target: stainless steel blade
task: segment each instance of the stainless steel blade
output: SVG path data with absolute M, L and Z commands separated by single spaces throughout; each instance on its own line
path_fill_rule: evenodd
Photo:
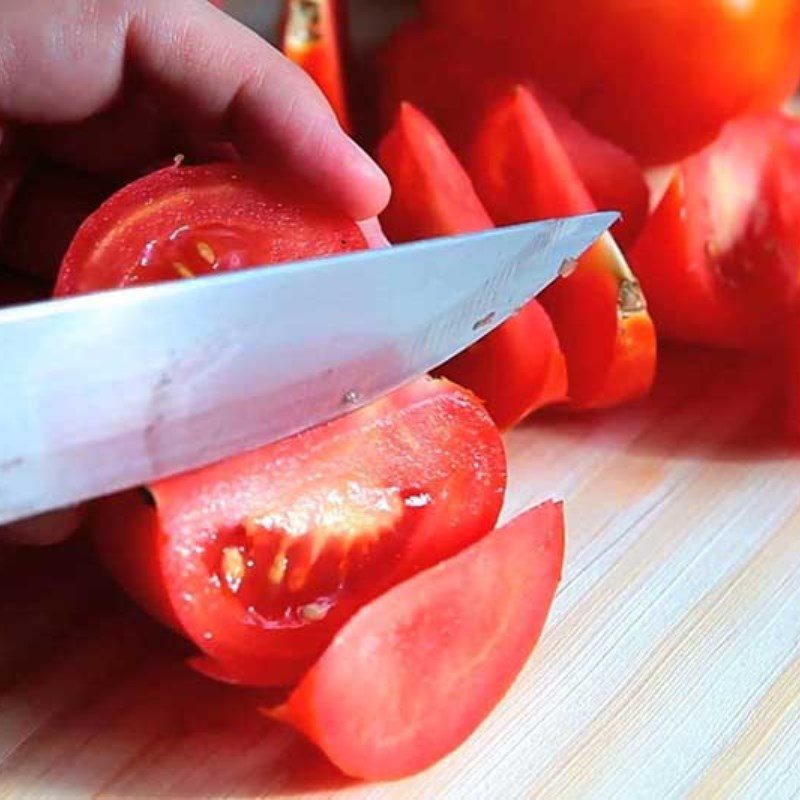
M 0 312 L 0 524 L 190 469 L 286 436 L 350 411 L 440 364 L 494 328 L 554 279 L 563 261 L 580 255 L 616 218 L 615 214 L 599 213 L 294 264 L 22 306 Z

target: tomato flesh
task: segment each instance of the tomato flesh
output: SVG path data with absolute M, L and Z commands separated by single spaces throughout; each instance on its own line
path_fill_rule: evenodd
M 392 182 L 392 200 L 381 218 L 385 229 L 393 241 L 398 242 L 484 230 L 494 226 L 468 176 L 436 126 L 411 104 L 402 104 L 394 125 L 378 146 L 378 160 Z M 540 304 L 533 300 L 514 317 L 440 368 L 439 373 L 469 388 L 483 399 L 495 423 L 502 429 L 509 428 L 536 409 L 566 399 L 567 379 L 565 361 L 550 320 Z
M 349 132 L 351 128 L 344 69 L 345 49 L 345 32 L 347 28 L 346 4 L 337 0 L 287 0 L 281 44 L 283 53 L 306 71 L 322 90 L 335 112 L 340 123 L 345 131 Z
M 361 609 L 338 633 L 329 647 L 296 687 L 285 705 L 266 713 L 293 725 L 319 746 L 336 766 L 350 776 L 375 780 L 394 779 L 423 770 L 460 745 L 499 702 L 525 664 L 543 629 L 561 573 L 564 548 L 562 506 L 549 502 L 526 513 L 458 555 L 409 579 Z
M 171 166 L 137 180 L 116 193 L 82 224 L 64 257 L 54 293 L 61 295 L 144 284 L 266 264 L 271 264 L 362 249 L 367 245 L 359 227 L 345 216 L 301 197 L 301 188 L 278 176 L 268 177 L 236 163 L 219 163 L 205 166 Z
M 541 295 L 541 302 L 549 314 L 566 357 L 569 396 L 573 407 L 587 409 L 609 407 L 647 393 L 654 378 L 656 358 L 655 333 L 638 283 L 612 237 L 606 234 L 582 256 L 574 273 L 550 287 Z M 523 87 L 518 87 L 498 100 L 487 114 L 475 138 L 467 164 L 478 194 L 497 224 L 509 224 L 594 211 L 594 204 L 536 99 Z
M 355 609 L 416 572 L 458 552 L 490 531 L 499 513 L 506 481 L 503 443 L 484 409 L 469 393 L 445 381 L 422 379 L 365 408 L 292 438 L 149 486 L 149 499 L 138 490 L 97 502 L 91 522 L 100 554 L 120 583 L 150 612 L 189 638 L 208 659 L 198 664 L 203 671 L 237 682 L 279 686 L 296 681 Z
M 673 339 L 739 349 L 756 350 L 781 344 L 798 292 L 797 262 L 800 244 L 800 123 L 777 113 L 740 119 L 727 125 L 715 143 L 680 165 L 630 256 L 646 292 L 660 334 Z

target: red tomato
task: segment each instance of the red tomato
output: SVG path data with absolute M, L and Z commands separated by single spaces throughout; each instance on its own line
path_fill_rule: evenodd
M 656 357 L 655 333 L 639 285 L 613 239 L 607 234 L 580 259 L 576 273 L 547 289 L 540 298 L 552 321 L 567 362 L 569 396 L 575 408 L 604 408 L 640 396 L 649 390 L 654 376 Z M 474 141 L 467 166 L 479 196 L 498 225 L 588 212 L 596 209 L 539 104 L 525 88 L 518 87 L 498 100 L 488 113 Z
M 800 73 L 800 2 L 796 0 L 712 0 L 632 2 L 628 0 L 570 0 L 567 11 L 563 0 L 511 0 L 500 5 L 493 0 L 424 0 L 426 14 L 444 24 L 456 39 L 459 29 L 481 38 L 484 46 L 472 56 L 486 64 L 499 56 L 515 63 L 516 76 L 534 79 L 566 103 L 582 123 L 649 163 L 681 159 L 713 139 L 726 120 L 752 109 L 773 106 L 792 91 Z
M 800 123 L 776 113 L 742 119 L 728 125 L 714 144 L 682 163 L 632 252 L 632 262 L 646 292 L 659 332 L 666 337 L 692 342 L 744 349 L 758 349 L 779 343 L 798 292 L 798 258 L 800 254 Z
M 514 66 L 499 51 L 489 62 L 480 57 L 482 44 L 477 40 L 444 27 L 433 27 L 416 22 L 403 26 L 390 41 L 381 54 L 381 83 L 380 96 L 384 126 L 388 128 L 392 123 L 402 102 L 412 102 L 433 120 L 459 156 L 465 155 L 489 105 L 517 83 Z M 615 237 L 624 245 L 632 242 L 644 223 L 648 208 L 648 192 L 642 171 L 632 157 L 618 147 L 590 132 L 572 117 L 564 106 L 538 87 L 535 94 L 582 181 L 599 209 L 622 211 L 622 219 L 614 227 Z
M 346 29 L 346 5 L 335 0 L 286 0 L 282 39 L 282 50 L 289 59 L 300 66 L 313 78 L 325 95 L 333 108 L 343 128 L 347 131 L 351 130 L 344 73 L 344 37 Z
M 261 264 L 271 264 L 365 248 L 365 240 L 357 225 L 345 217 L 302 198 L 298 187 L 275 176 L 261 176 L 237 164 L 221 163 L 205 166 L 171 166 L 129 184 L 106 201 L 79 229 L 63 260 L 55 291 L 57 296 L 201 275 Z
M 296 727 L 318 745 L 338 768 L 354 777 L 387 781 L 423 770 L 460 745 L 499 702 L 524 665 L 541 633 L 561 574 L 564 543 L 561 505 L 548 503 L 522 515 L 453 558 L 414 577 L 367 605 L 342 629 L 283 706 L 267 713 Z
M 289 439 L 150 486 L 147 493 L 129 492 L 98 502 L 90 522 L 102 557 L 121 584 L 152 614 L 188 637 L 209 659 L 200 668 L 228 680 L 265 685 L 294 683 L 357 608 L 415 573 L 457 553 L 487 533 L 497 520 L 506 483 L 503 443 L 483 408 L 469 393 L 445 381 L 422 379 L 361 410 Z
M 393 189 L 391 203 L 382 216 L 382 223 L 391 240 L 398 242 L 484 230 L 492 227 L 491 219 L 476 194 L 467 174 L 433 123 L 410 104 L 402 104 L 393 127 L 379 145 L 378 160 L 390 179 Z M 496 424 L 502 429 L 511 427 L 537 408 L 566 398 L 566 366 L 552 325 L 540 304 L 534 301 L 514 317 L 442 367 L 440 373 L 469 388 L 482 398 Z

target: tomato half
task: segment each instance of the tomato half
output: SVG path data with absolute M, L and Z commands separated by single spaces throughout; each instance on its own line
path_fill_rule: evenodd
M 361 410 L 289 439 L 153 485 L 98 502 L 91 521 L 99 551 L 116 578 L 148 611 L 186 636 L 209 658 L 200 668 L 232 681 L 265 685 L 291 684 L 316 659 L 341 625 L 360 606 L 411 575 L 460 551 L 492 529 L 500 510 L 506 481 L 502 440 L 482 406 L 468 392 L 445 381 L 422 379 Z
M 746 118 L 728 124 L 714 144 L 682 163 L 632 252 L 632 262 L 646 292 L 659 332 L 666 337 L 692 342 L 744 349 L 758 349 L 779 343 L 798 294 L 798 258 L 800 254 L 800 122 L 776 113 Z
M 654 376 L 656 359 L 655 333 L 639 285 L 612 237 L 607 234 L 580 259 L 575 273 L 557 282 L 542 294 L 541 302 L 549 314 L 566 357 L 570 401 L 577 408 L 604 408 L 642 395 L 649 390 Z M 503 97 L 489 110 L 474 140 L 467 167 L 480 198 L 498 225 L 595 211 L 592 199 L 580 180 L 540 105 L 525 87 L 517 87 Z
M 351 128 L 344 69 L 346 18 L 346 4 L 337 0 L 288 0 L 285 4 L 285 15 L 281 43 L 283 53 L 307 72 L 318 85 L 332 106 L 343 129 L 349 132 Z
M 402 104 L 394 125 L 378 146 L 378 160 L 392 183 L 392 199 L 381 220 L 391 240 L 398 242 L 484 230 L 492 227 L 492 221 L 475 192 L 469 177 L 435 125 L 411 104 Z M 565 361 L 550 320 L 540 303 L 533 301 L 515 316 L 439 369 L 439 373 L 469 388 L 482 398 L 496 424 L 502 429 L 511 427 L 537 408 L 566 399 L 567 378 Z
M 283 706 L 267 713 L 296 727 L 318 745 L 338 768 L 354 777 L 387 781 L 423 770 L 461 744 L 498 703 L 524 665 L 541 633 L 561 574 L 564 548 L 562 506 L 549 502 L 526 513 L 453 558 L 423 572 L 367 605 L 342 629 Z
M 63 260 L 55 291 L 57 296 L 197 276 L 262 264 L 271 264 L 365 248 L 365 240 L 357 225 L 350 219 L 303 197 L 299 186 L 275 175 L 267 176 L 233 163 L 220 163 L 204 166 L 171 166 L 137 180 L 113 195 L 81 225 Z
M 510 0 L 501 4 L 493 0 L 424 0 L 425 12 L 458 37 L 461 29 L 483 41 L 478 58 L 485 64 L 499 56 L 505 61 L 516 61 L 517 77 L 532 78 L 565 102 L 584 124 L 649 163 L 681 159 L 712 140 L 724 122 L 751 109 L 772 107 L 793 90 L 800 72 L 800 2 L 796 0 L 712 0 L 632 2 L 628 0 L 570 0 L 567 14 L 564 0 Z
M 380 54 L 380 101 L 384 127 L 389 129 L 402 102 L 412 102 L 434 121 L 458 155 L 463 158 L 489 106 L 523 78 L 502 52 L 493 53 L 491 59 L 484 59 L 480 40 L 442 26 L 438 27 L 413 22 L 400 28 Z M 648 192 L 641 169 L 631 156 L 618 147 L 592 133 L 576 120 L 562 104 L 538 86 L 535 90 L 529 83 L 528 88 L 535 94 L 582 181 L 599 210 L 619 210 L 623 217 L 613 228 L 615 236 L 622 245 L 632 242 L 644 223 L 648 208 Z

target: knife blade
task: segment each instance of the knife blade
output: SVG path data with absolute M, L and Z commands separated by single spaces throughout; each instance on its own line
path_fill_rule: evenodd
M 440 364 L 494 329 L 556 278 L 562 263 L 576 258 L 616 220 L 616 213 L 596 213 L 278 266 L 262 267 L 208 277 L 112 291 L 15 307 L 0 312 L 0 523 L 16 520 L 198 467 L 298 432 L 358 408 Z

